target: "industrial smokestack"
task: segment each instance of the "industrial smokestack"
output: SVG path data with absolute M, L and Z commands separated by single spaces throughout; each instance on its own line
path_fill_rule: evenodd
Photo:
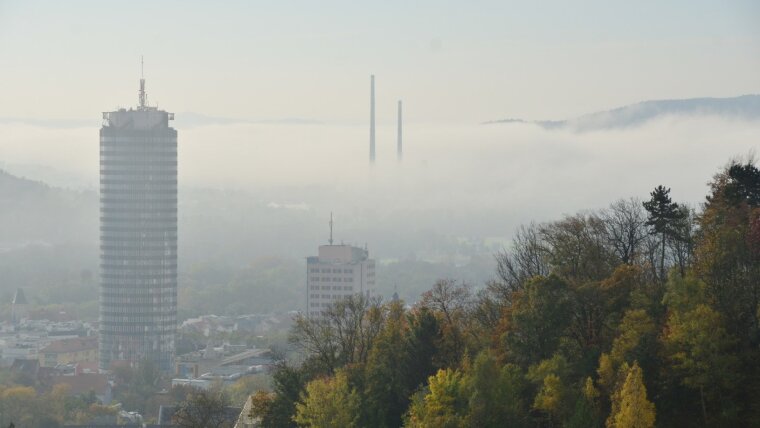
M 374 75 L 371 75 L 371 90 L 370 113 L 370 163 L 374 165 L 375 159 L 375 94 Z
M 401 161 L 403 156 L 402 137 L 402 102 L 400 99 L 398 102 L 398 109 L 397 132 L 397 155 L 398 161 Z

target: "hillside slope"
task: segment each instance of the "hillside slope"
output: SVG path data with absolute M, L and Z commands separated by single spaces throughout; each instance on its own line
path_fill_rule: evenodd
M 727 119 L 742 120 L 760 120 L 760 95 L 743 95 L 738 97 L 722 98 L 701 98 L 666 100 L 650 100 L 613 109 L 584 115 L 573 119 L 553 121 L 549 120 L 539 121 L 531 121 L 520 119 L 505 119 L 486 122 L 488 124 L 526 123 L 531 123 L 546 129 L 568 129 L 582 132 L 587 131 L 636 127 L 655 119 L 670 116 L 715 116 Z

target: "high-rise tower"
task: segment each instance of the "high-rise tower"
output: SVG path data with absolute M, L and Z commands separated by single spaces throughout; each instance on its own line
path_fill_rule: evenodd
M 99 349 L 101 369 L 109 369 L 114 362 L 138 363 L 144 360 L 152 360 L 163 372 L 172 369 L 175 349 L 177 299 L 177 131 L 168 125 L 174 114 L 148 106 L 145 90 L 145 78 L 140 78 L 139 105 L 136 109 L 121 109 L 103 114 L 103 125 L 100 131 L 100 276 L 100 326 Z
M 400 99 L 398 102 L 398 108 L 397 131 L 397 157 L 400 162 L 403 158 L 402 135 L 402 102 Z
M 370 163 L 374 165 L 375 159 L 375 88 L 374 81 L 375 83 L 374 75 L 371 75 L 371 79 L 370 120 Z

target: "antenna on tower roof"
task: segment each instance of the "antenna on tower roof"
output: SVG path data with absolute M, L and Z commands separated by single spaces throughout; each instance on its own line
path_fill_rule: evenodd
M 140 81 L 139 102 L 139 109 L 145 109 L 147 104 L 147 96 L 145 90 L 144 67 L 144 59 L 141 55 L 141 77 Z
M 333 245 L 333 213 L 331 212 L 329 225 L 330 227 L 330 231 L 329 244 L 332 245 Z

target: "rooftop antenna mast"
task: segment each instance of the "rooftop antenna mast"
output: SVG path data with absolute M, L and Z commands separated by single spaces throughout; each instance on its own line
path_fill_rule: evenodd
M 141 77 L 140 81 L 139 102 L 139 108 L 142 110 L 146 108 L 147 102 L 147 96 L 145 90 L 144 67 L 144 59 L 141 55 Z
M 330 228 L 330 233 L 329 244 L 332 245 L 333 245 L 333 213 L 331 212 L 330 220 L 329 224 Z

